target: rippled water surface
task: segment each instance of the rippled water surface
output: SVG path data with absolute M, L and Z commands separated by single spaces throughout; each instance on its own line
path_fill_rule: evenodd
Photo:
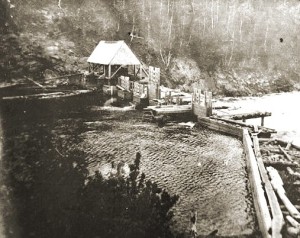
M 218 235 L 248 235 L 253 233 L 255 229 L 255 222 L 252 199 L 248 191 L 248 182 L 242 145 L 240 140 L 213 132 L 202 128 L 180 128 L 174 125 L 161 128 L 154 124 L 142 122 L 140 113 L 134 112 L 116 112 L 102 111 L 99 106 L 83 105 L 81 99 L 81 104 L 70 106 L 48 103 L 30 105 L 26 108 L 20 108 L 16 105 L 2 105 L 2 117 L 5 134 L 4 158 L 9 161 L 11 154 L 20 160 L 30 149 L 27 145 L 39 147 L 47 146 L 39 143 L 42 136 L 51 138 L 51 143 L 57 145 L 57 150 L 62 156 L 68 150 L 75 148 L 82 150 L 87 157 L 89 169 L 92 174 L 100 166 L 113 162 L 124 161 L 128 163 L 132 163 L 136 152 L 140 151 L 142 155 L 141 168 L 148 178 L 156 182 L 172 194 L 178 194 L 180 198 L 174 210 L 177 223 L 176 229 L 186 231 L 189 226 L 189 215 L 192 208 L 198 212 L 198 221 L 197 226 L 199 234 L 206 234 L 218 228 Z M 91 102 L 96 105 L 100 103 L 97 101 Z
M 92 163 L 100 165 L 112 161 L 122 161 L 131 162 L 136 151 L 141 151 L 142 155 L 141 168 L 147 176 L 174 194 L 178 194 L 181 198 L 175 209 L 176 218 L 180 229 L 187 229 L 189 222 L 189 211 L 193 208 L 198 211 L 198 231 L 204 234 L 215 229 L 219 229 L 219 233 L 225 235 L 234 235 L 248 233 L 253 230 L 253 223 L 252 204 L 248 197 L 245 163 L 241 142 L 237 139 L 219 134 L 208 130 L 201 129 L 189 129 L 159 128 L 155 125 L 138 122 L 126 121 L 112 121 L 108 122 L 104 120 L 87 124 L 91 130 L 81 134 L 84 139 L 80 146 L 87 153 L 90 160 L 97 159 Z M 107 126 L 108 130 L 98 129 L 102 125 Z

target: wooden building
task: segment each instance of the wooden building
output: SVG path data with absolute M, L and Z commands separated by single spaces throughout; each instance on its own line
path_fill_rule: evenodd
M 115 85 L 117 83 L 117 79 L 120 75 L 134 77 L 142 78 L 142 64 L 124 41 L 100 41 L 88 59 L 89 67 L 89 71 L 99 75 L 102 78 L 107 80 L 107 84 L 111 85 Z

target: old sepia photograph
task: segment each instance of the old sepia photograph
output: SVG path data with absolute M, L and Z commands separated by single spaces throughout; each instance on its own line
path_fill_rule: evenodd
M 300 238 L 300 0 L 0 0 L 0 238 L 264 238 Z

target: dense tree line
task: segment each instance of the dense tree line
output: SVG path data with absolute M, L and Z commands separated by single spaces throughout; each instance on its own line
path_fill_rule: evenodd
M 194 57 L 198 61 L 201 68 L 209 71 L 214 70 L 217 66 L 227 68 L 235 67 L 248 68 L 253 68 L 257 67 L 269 69 L 290 69 L 298 73 L 298 65 L 300 48 L 298 35 L 300 24 L 300 5 L 299 1 L 276 0 L 272 1 L 240 0 L 229 0 L 225 1 L 215 0 L 196 1 L 192 0 L 156 0 L 152 1 L 120 0 L 106 1 L 85 0 L 75 1 L 65 0 L 51 4 L 59 4 L 65 12 L 65 21 L 72 25 L 72 30 L 81 29 L 86 44 L 91 42 L 87 33 L 98 25 L 98 29 L 94 29 L 94 35 L 89 35 L 97 42 L 100 37 L 105 39 L 122 38 L 128 41 L 131 39 L 125 34 L 132 30 L 143 39 L 132 39 L 141 42 L 158 53 L 161 63 L 168 67 L 172 58 L 180 54 Z M 20 9 L 14 10 L 17 14 L 21 14 L 21 6 L 27 4 L 22 1 L 14 1 Z M 86 45 L 88 54 L 95 47 Z M 102 14 L 102 18 L 94 18 L 97 13 Z M 113 15 L 104 12 L 109 9 Z M 35 1 L 30 1 L 30 5 L 35 5 Z M 92 24 L 85 29 L 84 25 Z M 132 47 L 135 47 L 135 42 L 132 42 Z M 51 1 L 44 0 L 45 4 Z
M 85 0 L 64 0 L 58 1 L 42 0 L 43 4 L 36 0 L 29 1 L 11 0 L 15 7 L 10 9 L 13 20 L 25 37 L 22 42 L 29 44 L 34 41 L 44 49 L 49 49 L 55 44 L 56 51 L 44 52 L 51 55 L 51 63 L 49 68 L 60 73 L 77 71 L 86 68 L 86 59 L 100 40 L 125 40 L 145 64 L 161 67 L 162 82 L 175 86 L 186 84 L 190 86 L 193 82 L 201 79 L 209 83 L 212 89 L 217 88 L 220 92 L 228 90 L 241 90 L 245 95 L 254 92 L 286 91 L 299 88 L 299 54 L 300 1 L 274 0 L 270 1 L 252 0 L 206 0 L 202 1 L 188 0 Z M 178 60 L 182 61 L 187 69 L 191 67 L 199 69 L 194 72 L 192 76 L 185 72 L 180 80 L 176 79 L 177 70 L 182 68 L 178 65 Z M 35 62 L 32 68 L 38 68 L 39 64 Z
M 298 69 L 299 52 L 300 48 L 298 32 L 300 25 L 300 3 L 296 1 L 277 0 L 271 1 L 242 0 L 229 0 L 225 1 L 215 0 L 196 1 L 192 0 L 157 0 L 153 1 L 115 0 L 114 5 L 123 14 L 127 14 L 129 19 L 143 35 L 148 44 L 162 52 L 161 60 L 167 64 L 169 53 L 174 56 L 187 51 L 192 53 L 195 49 L 199 50 L 197 56 L 201 67 L 213 67 L 203 63 L 213 57 L 214 66 L 229 67 L 262 67 L 270 69 L 278 68 L 283 69 L 289 68 L 294 70 Z M 139 11 L 130 11 L 137 8 Z M 289 56 L 285 55 L 289 51 Z

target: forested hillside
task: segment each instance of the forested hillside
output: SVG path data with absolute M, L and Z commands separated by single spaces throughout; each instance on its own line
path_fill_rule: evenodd
M 50 74 L 62 74 L 86 69 L 85 61 L 97 43 L 101 40 L 117 40 L 124 39 L 138 56 L 145 64 L 160 67 L 162 71 L 162 80 L 166 85 L 190 90 L 195 83 L 212 90 L 215 94 L 238 95 L 247 95 L 270 92 L 287 91 L 300 88 L 300 35 L 300 2 L 295 0 L 200 0 L 73 0 L 9 0 L 1 0 L 1 4 L 6 7 L 5 21 L 2 21 L 2 30 L 17 33 L 16 38 L 11 39 L 11 33 L 4 36 L 7 45 L 14 44 L 13 51 L 11 47 L 6 52 L 7 57 L 12 58 L 12 62 L 9 66 L 6 60 L 0 62 L 2 80 L 8 80 L 22 78 L 22 73 L 29 74 L 41 79 Z M 31 53 L 30 58 L 26 53 L 26 49 Z M 129 36 L 130 32 L 134 35 L 133 39 Z

